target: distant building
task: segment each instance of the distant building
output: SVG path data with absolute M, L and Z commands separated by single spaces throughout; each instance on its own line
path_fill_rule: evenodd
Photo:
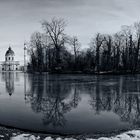
M 14 71 L 19 70 L 19 61 L 14 61 L 14 58 L 15 54 L 11 47 L 9 47 L 5 54 L 5 61 L 1 63 L 2 67 L 2 70 L 5 71 Z

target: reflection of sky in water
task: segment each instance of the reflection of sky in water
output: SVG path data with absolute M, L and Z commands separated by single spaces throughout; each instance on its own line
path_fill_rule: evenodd
M 42 131 L 56 133 L 99 133 L 97 132 L 107 133 L 118 130 L 123 130 L 128 129 L 131 127 L 139 127 L 140 101 L 139 90 L 140 92 L 140 86 L 139 75 L 133 76 L 99 76 L 77 75 L 33 75 L 29 74 L 6 72 L 8 73 L 0 73 L 0 124 L 21 128 L 28 129 L 36 131 Z

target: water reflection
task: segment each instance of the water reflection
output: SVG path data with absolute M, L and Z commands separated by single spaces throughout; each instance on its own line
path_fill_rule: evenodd
M 84 133 L 92 132 L 96 133 L 102 130 L 106 132 L 118 129 L 126 129 L 129 127 L 140 127 L 140 79 L 140 75 L 132 76 L 87 76 L 51 75 L 41 75 L 19 74 L 13 73 L 7 72 L 9 73 L 3 73 L 2 76 L 3 81 L 5 81 L 5 87 L 10 96 L 12 96 L 17 87 L 14 83 L 20 81 L 20 78 L 23 77 L 23 87 L 24 99 L 26 103 L 30 105 L 30 107 L 35 114 L 42 114 L 38 117 L 41 119 L 46 131 L 50 130 L 55 131 L 57 130 L 53 128 L 58 128 L 58 132 L 69 131 L 73 128 L 72 132 L 86 132 Z M 104 122 L 110 119 L 106 117 L 112 117 L 111 119 L 115 122 L 116 120 L 119 126 L 111 124 L 103 127 L 99 122 Z M 110 113 L 112 115 L 104 117 L 106 112 Z M 87 126 L 84 125 L 85 118 L 86 120 Z M 39 129 L 45 129 L 41 125 Z M 76 127 L 72 127 L 77 123 L 78 124 Z M 96 122 L 98 126 L 93 126 Z M 88 114 L 82 113 L 84 112 L 88 112 Z M 115 120 L 118 116 L 119 119 Z M 78 123 L 76 121 L 78 117 Z M 71 126 L 69 123 L 70 120 Z M 98 116 L 98 118 L 95 117 Z
M 28 94 L 28 98 L 30 98 L 30 100 L 31 106 L 33 111 L 37 113 L 42 113 L 43 115 L 43 119 L 42 119 L 44 124 L 47 125 L 60 126 L 64 126 L 66 122 L 64 115 L 65 114 L 74 108 L 76 108 L 78 105 L 79 100 L 80 102 L 79 92 L 76 88 L 74 85 L 74 87 L 70 85 L 65 83 L 58 79 L 52 82 L 51 83 L 49 79 L 45 79 L 49 77 L 46 77 L 37 75 L 33 77 L 29 77 L 30 84 L 31 90 L 30 94 Z
M 140 85 L 139 76 L 135 76 L 131 77 L 124 76 L 122 77 L 116 77 L 115 80 L 113 79 L 108 82 L 108 80 L 104 79 L 101 80 L 97 79 L 96 83 L 94 86 L 95 89 L 92 89 L 92 91 L 95 90 L 95 92 L 91 94 L 91 99 L 90 103 L 92 107 L 96 112 L 98 114 L 102 111 L 111 111 L 117 114 L 123 122 L 128 122 L 132 124 L 132 125 L 136 125 L 139 126 L 140 107 Z
M 2 73 L 2 77 L 5 82 L 5 86 L 6 90 L 9 95 L 9 96 L 13 96 L 12 95 L 14 92 L 15 87 L 14 84 L 14 73 L 12 72 L 4 72 L 6 73 Z

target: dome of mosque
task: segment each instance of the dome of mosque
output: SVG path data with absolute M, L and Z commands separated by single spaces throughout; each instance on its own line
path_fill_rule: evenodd
M 9 47 L 5 54 L 5 56 L 12 55 L 14 55 L 14 51 L 10 48 L 12 47 Z

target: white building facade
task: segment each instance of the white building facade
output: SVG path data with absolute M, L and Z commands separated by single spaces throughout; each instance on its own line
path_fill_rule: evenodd
M 19 61 L 16 61 L 14 60 L 15 54 L 11 47 L 9 47 L 5 54 L 5 61 L 1 63 L 2 67 L 2 70 L 5 71 L 15 71 L 19 70 Z

